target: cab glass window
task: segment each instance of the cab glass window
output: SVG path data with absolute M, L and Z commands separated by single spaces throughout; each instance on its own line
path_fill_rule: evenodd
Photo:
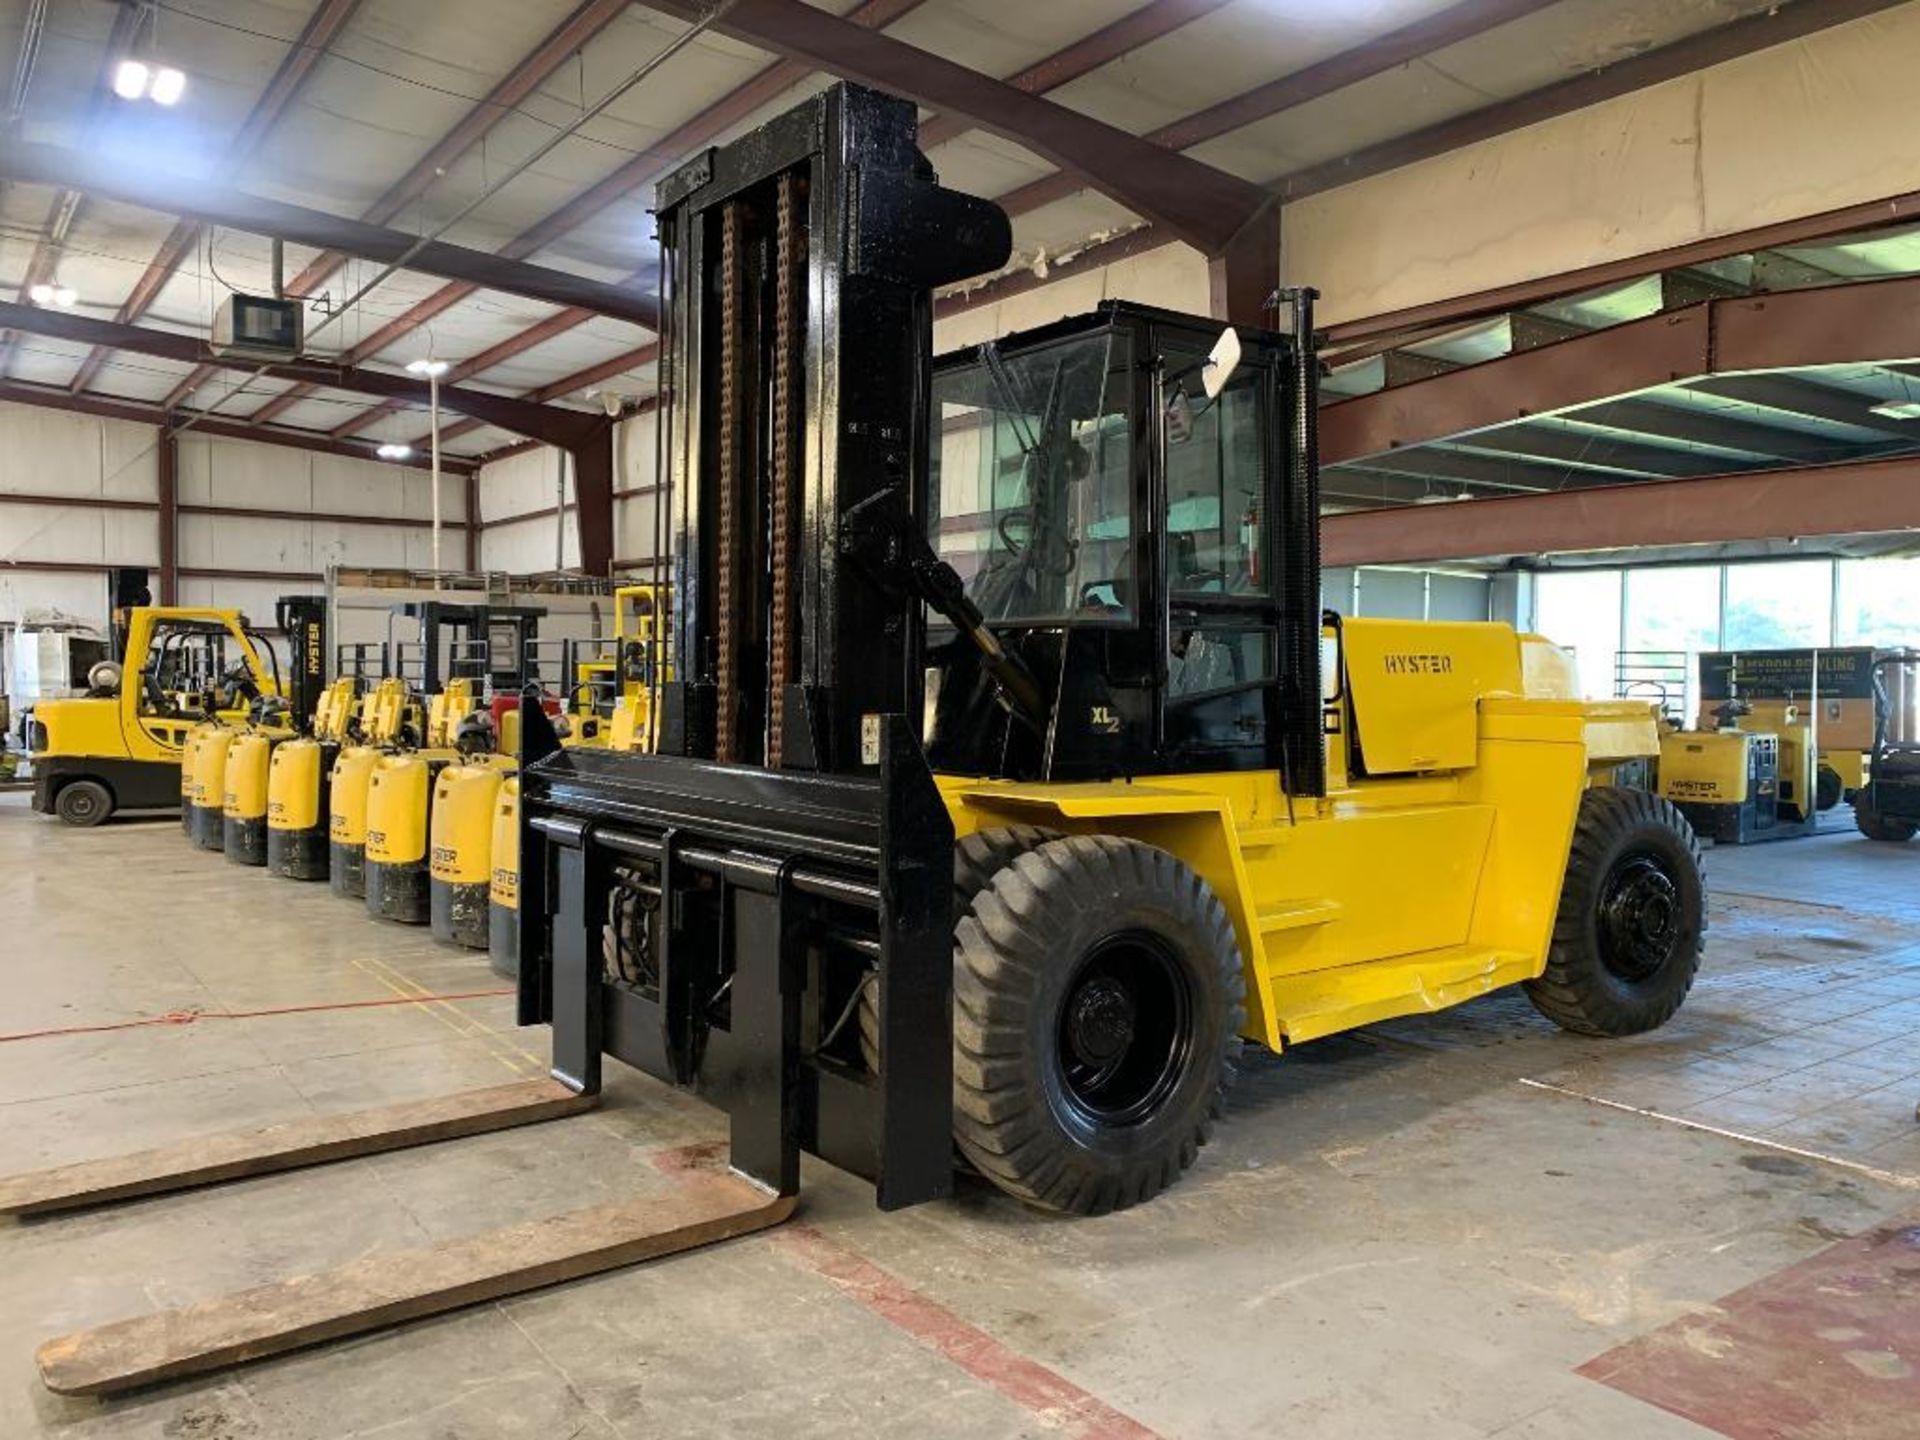
M 929 522 L 933 547 L 962 576 L 969 597 L 991 623 L 1129 622 L 1134 618 L 1133 463 L 1130 411 L 1130 346 L 1126 336 L 1104 330 L 1012 354 L 984 347 L 977 363 L 942 371 L 933 383 L 936 426 Z
M 1217 398 L 1207 400 L 1199 380 L 1205 353 L 1170 350 L 1163 361 L 1167 380 L 1165 420 L 1170 584 L 1173 594 L 1265 595 L 1271 593 L 1261 505 L 1267 491 L 1265 428 L 1266 373 L 1259 366 L 1244 364 Z

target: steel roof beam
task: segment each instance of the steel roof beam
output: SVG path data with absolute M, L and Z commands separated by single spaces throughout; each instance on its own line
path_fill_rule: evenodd
M 221 165 L 230 170 L 243 162 L 267 136 L 352 15 L 361 0 L 320 0 L 225 152 Z M 203 226 L 185 219 L 177 222 L 115 316 L 121 323 L 132 323 L 145 314 L 202 236 Z M 83 361 L 68 387 L 76 393 L 86 390 L 106 360 L 106 352 L 96 347 Z
M 1761 373 L 1846 364 L 1898 364 L 1920 355 L 1920 275 L 1812 289 L 1714 300 L 1597 330 L 1532 350 L 1328 404 L 1322 411 L 1322 453 L 1329 464 L 1441 439 L 1457 439 L 1518 420 L 1564 412 L 1679 382 L 1694 390 L 1890 435 L 1920 436 L 1920 424 L 1872 414 L 1873 399 L 1814 382 Z
M 1264 188 L 941 57 L 848 22 L 797 0 L 738 0 L 715 21 L 716 28 L 743 41 L 961 117 L 978 127 L 1023 145 L 1209 255 L 1218 253 L 1269 203 Z M 704 12 L 693 0 L 645 0 L 651 7 L 693 22 Z
M 1058 88 L 1229 4 L 1232 0 L 1155 0 L 1034 63 L 1003 82 L 1027 93 L 1041 95 Z M 919 146 L 926 151 L 968 132 L 974 127 L 965 118 L 935 113 L 920 121 Z
M 699 148 L 806 78 L 808 67 L 791 61 L 777 61 L 585 190 L 509 242 L 500 253 L 513 258 L 529 254 L 557 240 L 619 200 L 657 180 Z M 443 287 L 382 327 L 347 354 L 354 362 L 377 353 L 480 288 L 474 285 L 454 283 Z M 845 18 L 857 25 L 882 26 L 917 7 L 924 0 L 866 0 Z M 305 397 L 304 389 L 297 387 L 258 409 L 252 418 L 268 421 Z M 539 342 L 524 339 L 524 334 L 493 348 L 494 364 Z M 638 271 L 629 282 L 644 278 Z
M 276 426 L 260 427 L 199 411 L 167 409 L 160 406 L 90 394 L 74 395 L 61 386 L 48 386 L 19 381 L 0 381 L 0 401 L 161 427 L 174 427 L 189 433 L 261 443 L 367 461 L 379 460 L 371 443 L 334 441 L 321 432 Z M 466 474 L 478 469 L 475 460 L 442 454 L 442 470 L 448 473 Z M 416 469 L 430 469 L 430 459 L 418 454 L 397 464 Z
M 313 248 L 339 250 L 383 263 L 404 262 L 405 269 L 564 306 L 575 306 L 654 329 L 658 313 L 653 296 L 566 272 L 438 241 L 422 244 L 410 234 L 258 196 L 193 176 L 119 165 L 69 149 L 41 144 L 0 148 L 0 176 L 23 182 L 64 187 L 204 223 L 282 239 Z
M 1344 88 L 1408 64 L 1424 56 L 1555 4 L 1559 0 L 1463 0 L 1451 7 L 1151 131 L 1143 138 L 1171 150 L 1184 150 L 1293 109 Z M 1061 172 L 1042 177 L 999 198 L 1012 216 L 1027 213 L 1089 186 L 1074 174 Z
M 1713 413 L 1648 398 L 1611 401 L 1565 412 L 1563 418 L 1585 425 L 1743 454 L 1769 460 L 1808 463 L 1828 462 L 1840 457 L 1833 441 L 1798 430 L 1770 426 L 1753 418 L 1727 413 Z
M 1476 499 L 1456 504 L 1407 505 L 1328 515 L 1321 525 L 1323 561 L 1329 568 L 1362 564 L 1407 563 L 1773 539 L 1785 535 L 1805 537 L 1866 534 L 1920 529 L 1920 455 L 1815 467 L 1737 473 L 1704 478 L 1592 486 L 1539 495 Z
M 65 240 L 85 201 L 77 190 L 62 188 L 56 192 L 39 232 L 16 298 L 25 303 L 33 286 L 53 282 Z M 112 98 L 111 81 L 115 68 L 126 53 L 144 14 L 140 6 L 128 4 L 120 6 L 110 30 L 91 98 L 88 102 L 84 127 L 90 136 L 105 113 Z M 0 380 L 12 369 L 14 332 L 0 332 Z M 9 146 L 19 137 L 17 131 L 5 136 Z
M 361 221 L 385 225 L 444 176 L 445 172 L 553 74 L 566 61 L 628 7 L 629 0 L 586 0 L 503 78 L 407 172 L 360 215 Z M 308 262 L 287 286 L 288 294 L 305 297 L 317 291 L 348 257 L 335 250 L 325 250 Z M 169 394 L 165 403 L 177 406 L 214 373 L 213 367 L 199 367 Z
M 199 337 L 100 320 L 71 312 L 0 302 L 0 324 L 32 333 L 189 364 L 212 363 L 228 369 L 253 373 L 264 371 L 326 387 L 410 402 L 424 409 L 429 403 L 429 383 L 406 376 L 300 360 L 263 365 L 257 362 L 211 356 L 206 342 Z M 603 417 L 536 404 L 503 396 L 444 385 L 440 387 L 441 408 L 548 443 L 572 446 L 605 424 Z

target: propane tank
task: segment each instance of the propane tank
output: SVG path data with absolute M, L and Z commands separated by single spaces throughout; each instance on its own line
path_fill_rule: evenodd
M 428 829 L 431 779 L 429 759 L 417 752 L 384 755 L 376 761 L 368 777 L 365 812 L 365 867 L 364 896 L 369 916 L 407 924 L 425 924 L 429 917 L 428 892 Z
M 262 867 L 266 862 L 267 821 L 269 765 L 276 738 L 260 731 L 238 735 L 231 743 L 226 766 L 222 812 L 223 849 L 229 862 Z
M 496 800 L 511 763 L 500 757 L 483 757 L 443 767 L 434 781 L 430 825 L 429 905 L 431 930 L 436 939 L 477 949 L 488 949 L 492 835 Z

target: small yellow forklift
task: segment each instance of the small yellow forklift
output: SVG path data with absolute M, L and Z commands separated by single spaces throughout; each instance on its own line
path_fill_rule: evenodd
M 274 709 L 282 725 L 297 724 L 317 699 L 318 676 L 297 663 L 291 685 L 282 684 L 276 653 L 237 610 L 139 606 L 116 615 L 115 633 L 124 637 L 117 660 L 97 669 L 100 682 L 86 697 L 42 701 L 35 710 L 29 739 L 35 777 L 34 808 L 80 826 L 96 825 L 118 810 L 172 806 L 183 801 L 182 753 L 190 733 L 211 720 L 229 728 L 244 725 L 251 708 L 261 701 L 285 701 Z M 320 606 L 310 597 L 287 597 L 277 604 L 277 624 L 291 639 L 295 656 L 303 656 L 322 622 Z M 220 822 L 224 800 L 224 777 L 212 797 L 214 848 L 221 848 Z

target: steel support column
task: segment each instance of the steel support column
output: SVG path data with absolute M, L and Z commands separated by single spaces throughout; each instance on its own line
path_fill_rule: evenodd
M 1280 252 L 1280 205 L 1274 200 L 1255 214 L 1218 254 L 1209 258 L 1210 306 L 1213 317 L 1237 326 L 1272 328 L 1267 304 L 1279 287 Z
M 466 473 L 464 487 L 465 553 L 465 568 L 470 573 L 478 572 L 480 566 L 479 551 L 481 533 L 479 511 L 479 479 L 477 470 Z
M 581 571 L 591 576 L 609 576 L 614 552 L 614 490 L 615 454 L 613 422 L 605 422 L 591 439 L 570 449 L 573 467 Z
M 178 581 L 177 548 L 178 530 L 178 476 L 179 448 L 177 435 L 170 422 L 159 426 L 157 433 L 157 488 L 158 510 L 156 515 L 159 569 L 159 603 L 164 606 L 177 605 Z

